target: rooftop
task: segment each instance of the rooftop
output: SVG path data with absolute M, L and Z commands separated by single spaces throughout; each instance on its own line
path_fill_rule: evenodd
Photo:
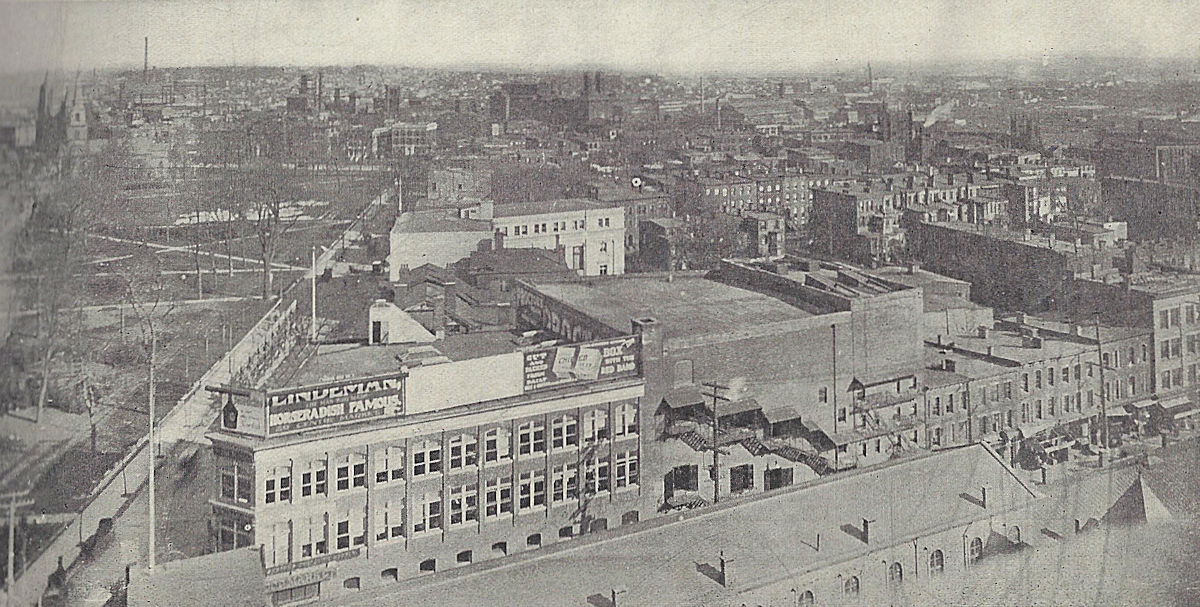
M 611 588 L 626 588 L 621 598 L 638 605 L 741 605 L 745 599 L 738 592 L 778 583 L 949 527 L 1033 503 L 1038 497 L 1006 468 L 990 449 L 975 444 L 840 475 L 765 495 L 727 501 L 725 507 L 642 523 L 629 531 L 577 539 L 557 550 L 543 549 L 536 557 L 513 557 L 505 566 L 479 566 L 413 581 L 406 589 L 363 604 L 492 605 L 502 602 L 525 605 L 582 604 L 592 595 L 607 596 Z M 731 560 L 732 587 L 721 586 L 701 572 L 717 564 L 721 553 Z M 969 498 L 978 494 L 981 487 L 988 487 L 989 508 Z M 863 518 L 872 520 L 868 544 L 858 532 Z M 822 539 L 819 553 L 809 545 L 819 533 Z
M 1153 271 L 1135 274 L 1131 278 L 1131 289 L 1144 292 L 1154 296 L 1166 296 L 1200 292 L 1200 275 L 1171 272 Z
M 263 607 L 268 604 L 264 584 L 265 573 L 258 548 L 242 548 L 169 562 L 159 565 L 152 573 L 138 567 L 131 568 L 127 599 L 129 607 L 197 607 L 209 605 L 219 605 L 231 607 Z
M 494 217 L 499 218 L 570 212 L 586 210 L 598 210 L 612 208 L 620 208 L 590 200 L 573 198 L 532 202 L 497 204 L 494 208 Z
M 670 281 L 660 276 L 647 277 L 627 276 L 572 283 L 542 283 L 537 285 L 538 290 L 569 305 L 619 331 L 628 332 L 631 318 L 651 316 L 663 323 L 668 337 L 696 336 L 732 332 L 765 324 L 810 318 L 812 314 L 772 297 L 698 276 L 676 276 Z
M 461 218 L 445 210 L 438 209 L 432 210 L 400 213 L 392 229 L 393 232 L 423 233 L 432 232 L 485 232 L 490 234 L 492 228 L 490 222 L 479 220 Z

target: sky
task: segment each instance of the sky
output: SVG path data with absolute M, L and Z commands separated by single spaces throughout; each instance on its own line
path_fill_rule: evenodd
M 458 66 L 544 69 L 590 67 L 653 72 L 757 72 L 875 63 L 1033 59 L 1050 56 L 1196 57 L 1200 52 L 1200 38 L 1193 27 L 1200 22 L 1200 0 L 1142 0 L 1138 2 L 1091 0 L 315 0 L 161 0 L 0 2 L 0 72 L 141 67 L 144 37 L 150 37 L 150 64 L 161 67 L 209 65 L 363 65 Z

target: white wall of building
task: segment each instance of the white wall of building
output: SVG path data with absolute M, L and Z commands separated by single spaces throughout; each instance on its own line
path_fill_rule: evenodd
M 612 275 L 624 275 L 625 265 L 624 255 L 625 229 L 624 207 L 601 208 L 571 211 L 495 218 L 493 222 L 494 228 L 504 234 L 504 248 L 538 248 L 554 250 L 562 246 L 568 267 L 585 276 Z

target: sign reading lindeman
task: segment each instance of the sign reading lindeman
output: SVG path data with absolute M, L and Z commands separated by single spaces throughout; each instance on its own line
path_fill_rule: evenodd
M 404 408 L 403 395 L 404 373 L 346 380 L 330 383 L 269 392 L 266 397 L 268 434 L 275 435 L 315 428 L 326 427 L 376 418 L 392 417 L 403 414 Z

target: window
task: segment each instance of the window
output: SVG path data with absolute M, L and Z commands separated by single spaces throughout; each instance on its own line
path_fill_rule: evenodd
M 608 275 L 608 265 L 606 264 L 599 264 L 599 275 Z
M 903 579 L 902 565 L 898 562 L 893 562 L 888 568 L 888 584 L 891 586 L 899 585 Z
M 819 388 L 818 395 L 818 399 L 820 403 L 828 403 L 828 388 L 824 387 Z
M 518 511 L 524 511 L 531 510 L 545 505 L 545 481 L 544 470 L 522 472 L 519 477 L 518 490 Z
M 614 456 L 614 477 L 615 487 L 618 489 L 628 486 L 632 486 L 638 484 L 638 455 L 637 451 L 632 450 L 630 451 L 616 453 Z
M 376 536 L 376 540 L 382 542 L 394 538 L 402 536 L 404 531 L 403 524 L 403 512 L 404 500 L 397 496 L 393 496 L 375 507 L 375 523 L 374 528 Z
M 932 407 L 932 415 L 937 416 L 941 416 L 941 397 L 934 397 L 934 403 Z
M 1181 322 L 1181 312 L 1180 308 L 1173 308 L 1170 312 L 1172 326 L 1180 326 Z
M 1042 371 L 1038 369 L 1035 373 L 1035 378 L 1034 385 L 1035 389 L 1042 389 Z
M 1047 370 L 1047 383 L 1050 387 L 1055 385 L 1055 380 L 1056 376 L 1055 371 L 1052 367 Z
M 414 533 L 419 533 L 431 531 L 442 528 L 442 505 L 440 493 L 426 493 L 418 500 L 419 506 L 419 512 L 415 513 L 413 529 Z
M 552 490 L 551 499 L 553 503 L 559 503 L 578 498 L 578 471 L 576 463 L 569 463 L 556 466 L 552 469 Z
M 604 440 L 608 438 L 607 415 L 604 410 L 597 409 L 588 412 L 583 415 L 583 439 L 585 443 L 595 442 L 599 440 Z
M 382 449 L 378 449 L 375 453 L 375 482 L 378 484 L 383 484 L 393 480 L 397 480 L 403 478 L 403 461 L 402 450 L 398 447 L 390 446 Z
M 814 593 L 810 590 L 806 590 L 800 594 L 798 601 L 798 605 L 802 607 L 811 607 L 815 605 L 815 600 Z
M 607 252 L 608 250 L 608 245 L 607 241 L 601 241 L 599 245 L 599 251 L 602 252 Z
M 542 543 L 542 541 L 540 533 L 535 533 L 527 536 L 527 546 L 535 548 L 540 547 Z
M 491 551 L 494 556 L 507 556 L 507 543 L 502 541 L 498 542 L 492 544 Z
M 968 557 L 968 564 L 973 565 L 981 558 L 983 545 L 980 537 L 974 537 L 969 544 Z
M 1036 401 L 1036 419 L 1043 419 L 1043 401 L 1040 399 Z
M 352 486 L 355 487 L 366 487 L 366 461 L 353 464 L 352 471 L 353 471 Z
M 526 455 L 545 452 L 546 443 L 545 440 L 545 429 L 542 420 L 535 420 L 521 424 L 518 428 L 518 453 L 521 455 Z
M 1161 358 L 1166 359 L 1170 357 L 1170 340 L 1164 340 L 1161 344 L 1160 348 L 1161 352 L 1160 351 Z
M 478 489 L 477 484 L 470 484 L 453 487 L 449 490 L 449 526 L 453 527 L 470 523 L 478 520 Z
M 499 428 L 495 428 L 486 432 L 484 436 L 484 456 L 485 462 L 493 462 L 511 457 L 511 445 L 509 439 L 509 434 L 506 430 Z
M 344 491 L 349 489 L 350 477 L 350 468 L 349 464 L 337 466 L 336 473 L 336 487 L 338 491 Z
M 350 534 L 350 524 L 348 519 L 340 520 L 336 523 L 335 545 L 337 550 L 346 550 L 350 548 L 351 539 Z
M 1076 364 L 1074 367 L 1074 371 L 1075 381 L 1081 381 L 1081 364 Z
M 456 563 L 461 565 L 464 564 L 470 564 L 473 559 L 473 555 L 471 550 L 464 550 L 457 553 L 456 558 Z
M 635 436 L 638 431 L 637 410 L 637 405 L 632 403 L 624 403 L 614 408 L 613 413 L 613 428 L 615 437 Z
M 1182 352 L 1182 338 L 1176 338 L 1171 340 L 1171 353 L 1172 357 L 1177 357 L 1181 356 Z
M 848 597 L 856 597 L 859 593 L 859 579 L 855 576 L 850 576 L 843 582 L 843 596 Z
M 413 448 L 412 458 L 413 464 L 413 477 L 439 472 L 441 468 L 441 452 L 440 445 L 435 441 L 424 441 L 416 444 Z
M 1022 390 L 1025 392 L 1029 392 L 1029 373 L 1023 373 L 1022 378 Z
M 254 492 L 253 470 L 249 463 L 234 463 L 222 467 L 220 474 L 221 481 L 220 494 L 223 500 L 243 505 L 254 505 Z
M 1160 388 L 1163 389 L 1169 389 L 1171 386 L 1171 375 L 1169 371 L 1164 371 L 1161 373 Z
M 552 430 L 551 437 L 551 448 L 556 450 L 570 448 L 578 446 L 578 425 L 576 420 L 573 416 L 567 415 L 553 419 L 551 425 Z
M 313 599 L 319 596 L 320 581 L 278 591 L 271 592 L 272 601 L 272 605 L 277 606 L 281 606 L 308 600 Z
M 314 469 L 305 471 L 301 475 L 301 497 L 308 497 L 315 494 L 320 495 L 326 494 L 326 465 L 325 461 L 317 461 L 313 466 Z
M 426 559 L 419 564 L 419 572 L 436 572 L 436 559 Z
M 931 552 L 929 559 L 929 569 L 930 575 L 937 575 L 944 572 L 944 553 L 939 549 Z
M 1048 398 L 1047 405 L 1047 411 L 1049 416 L 1055 416 L 1055 408 L 1056 401 L 1055 397 L 1052 396 Z
M 610 488 L 610 473 L 609 462 L 604 459 L 594 459 L 584 462 L 584 490 L 591 494 L 608 492 Z
M 474 435 L 464 434 L 452 438 L 448 441 L 449 461 L 449 468 L 452 470 L 476 465 L 477 459 L 477 441 Z
M 947 407 L 946 408 L 946 413 L 949 414 L 953 413 L 955 409 L 955 395 L 952 393 L 948 395 Z
M 291 500 L 291 468 L 282 468 L 269 473 L 272 477 L 265 480 L 265 486 L 264 503 L 268 504 L 275 503 L 277 500 L 282 502 Z
M 485 488 L 485 518 L 495 518 L 512 511 L 512 477 L 504 477 L 487 481 Z

